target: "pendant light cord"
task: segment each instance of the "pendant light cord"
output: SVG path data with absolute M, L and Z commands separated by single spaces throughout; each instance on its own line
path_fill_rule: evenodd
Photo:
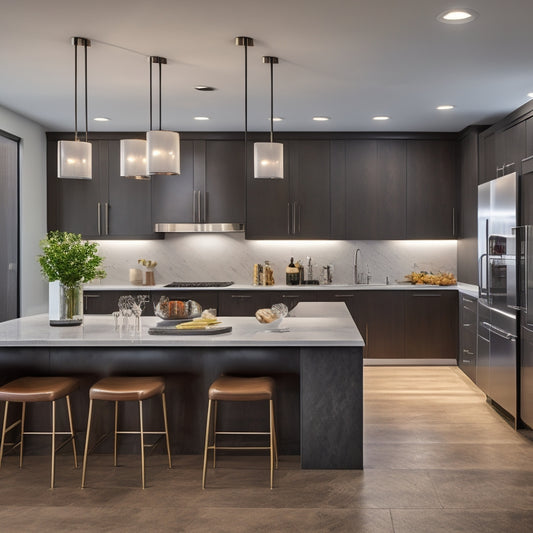
M 152 64 L 153 58 L 151 55 L 149 58 L 149 77 L 150 75 L 149 92 L 150 105 L 149 109 L 150 113 L 150 118 L 149 131 L 153 131 L 153 99 L 152 78 Z
M 270 128 L 270 141 L 272 144 L 273 140 L 273 65 L 274 61 L 272 59 L 270 62 L 270 75 L 271 81 L 270 85 L 271 91 L 271 109 Z
M 159 131 L 161 131 L 162 115 L 162 62 L 159 62 Z
M 88 89 L 87 72 L 87 41 L 85 38 L 84 43 L 84 63 L 85 85 L 85 142 L 88 142 L 88 92 L 87 87 Z
M 78 100 L 77 89 L 77 78 L 78 64 L 77 66 L 78 53 L 77 55 L 78 47 L 77 38 L 75 38 L 74 54 L 75 56 L 74 60 L 75 68 L 74 85 L 75 85 L 74 89 L 75 97 L 75 134 L 75 141 L 78 141 L 77 125 Z

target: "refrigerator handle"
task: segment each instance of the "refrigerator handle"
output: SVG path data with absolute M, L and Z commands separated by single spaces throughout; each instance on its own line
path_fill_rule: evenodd
M 485 253 L 480 256 L 479 261 L 479 278 L 480 282 L 479 289 L 479 297 L 483 297 L 486 296 L 487 292 L 486 287 L 484 287 L 483 282 L 483 259 L 487 260 L 487 254 Z
M 523 311 L 527 314 L 528 306 L 528 294 L 529 260 L 528 254 L 529 238 L 529 230 L 530 226 L 524 225 L 526 226 L 516 226 L 511 228 L 513 234 L 516 238 L 516 251 L 515 255 L 517 274 L 517 292 L 518 296 L 516 305 L 510 307 L 516 310 Z M 523 244 L 523 251 L 522 248 L 522 242 Z
M 490 252 L 489 245 L 489 221 L 490 220 L 486 219 L 485 224 L 485 228 L 486 252 L 485 256 L 486 262 L 486 296 L 488 304 L 491 305 L 490 294 L 490 285 L 491 281 L 489 277 L 490 270 L 489 267 L 489 261 L 488 256 Z

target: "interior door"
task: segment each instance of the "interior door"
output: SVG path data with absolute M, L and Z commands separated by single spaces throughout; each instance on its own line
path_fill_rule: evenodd
M 18 234 L 19 230 L 18 225 L 18 139 L 10 136 L 9 137 L 0 132 L 0 261 L 0 322 L 13 319 L 18 317 Z

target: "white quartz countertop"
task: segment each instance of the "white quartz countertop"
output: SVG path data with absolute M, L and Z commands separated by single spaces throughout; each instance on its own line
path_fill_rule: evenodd
M 113 317 L 105 315 L 85 315 L 83 326 L 71 327 L 50 327 L 48 314 L 41 314 L 0 323 L 0 347 L 128 347 L 158 346 L 163 347 L 220 347 L 243 346 L 255 347 L 266 346 L 288 346 L 311 347 L 325 346 L 336 347 L 347 346 L 360 347 L 364 346 L 364 342 L 344 303 L 334 302 L 325 304 L 310 302 L 305 305 L 300 304 L 292 311 L 303 316 L 293 316 L 284 318 L 278 327 L 273 329 L 261 324 L 253 317 L 219 317 L 222 326 L 230 326 L 234 329 L 229 333 L 214 335 L 149 335 L 147 330 L 161 320 L 156 317 L 142 317 L 141 332 L 115 330 Z
M 345 284 L 315 285 L 291 285 L 257 286 L 242 284 L 235 284 L 225 287 L 166 287 L 163 285 L 143 286 L 127 284 L 118 285 L 90 284 L 84 287 L 84 291 L 143 291 L 147 292 L 152 291 L 226 291 L 246 290 L 259 291 L 304 291 L 311 290 L 318 291 L 375 290 L 452 290 L 459 291 L 474 297 L 478 297 L 478 286 L 462 283 L 452 286 L 420 285 L 415 285 L 408 283 L 398 283 L 396 284 L 359 284 L 355 285 Z

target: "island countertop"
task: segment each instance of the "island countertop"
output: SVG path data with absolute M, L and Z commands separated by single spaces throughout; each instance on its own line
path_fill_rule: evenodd
M 108 315 L 85 315 L 83 325 L 74 327 L 50 327 L 47 314 L 35 315 L 0 323 L 0 346 L 27 347 L 35 346 L 44 347 L 89 347 L 93 346 L 122 347 L 168 346 L 183 347 L 257 347 L 266 346 L 287 347 L 294 346 L 318 347 L 322 346 L 339 347 L 361 347 L 365 344 L 344 303 L 335 302 L 306 305 L 299 304 L 296 315 L 300 313 L 306 316 L 291 316 L 284 318 L 278 328 L 272 328 L 265 324 L 261 324 L 253 317 L 219 317 L 222 326 L 232 326 L 232 332 L 215 335 L 149 335 L 148 329 L 155 326 L 161 319 L 154 317 L 141 317 L 141 333 L 131 331 L 115 330 L 113 317 Z

